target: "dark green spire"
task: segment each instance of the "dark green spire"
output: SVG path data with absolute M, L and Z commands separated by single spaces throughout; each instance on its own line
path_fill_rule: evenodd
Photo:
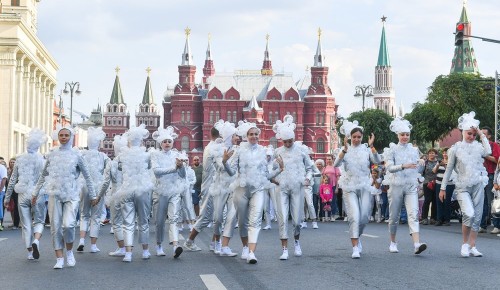
M 467 36 L 464 36 L 462 44 L 455 46 L 454 55 L 452 61 L 452 65 L 449 73 L 479 73 L 478 66 L 471 38 Z M 471 35 L 471 24 L 468 19 L 467 12 L 465 5 L 464 5 L 461 13 L 459 21 L 456 25 L 463 22 L 464 28 L 464 34 L 467 35 Z
M 118 66 L 115 70 L 116 72 L 116 76 L 112 92 L 110 100 L 110 104 L 124 104 L 124 101 L 121 88 L 120 82 L 119 78 L 118 73 L 120 69 Z
M 148 67 L 146 70 L 148 74 L 145 87 L 144 93 L 142 101 L 142 104 L 154 104 L 154 100 L 153 95 L 150 78 L 149 74 L 150 74 L 151 69 Z
M 377 66 L 390 66 L 390 62 L 388 50 L 386 42 L 385 30 L 385 26 L 383 26 L 380 44 L 378 59 Z M 383 22 L 385 22 L 385 19 L 383 19 Z
M 469 22 L 468 19 L 467 13 L 465 5 L 464 4 L 462 11 L 459 22 L 463 23 L 467 23 Z

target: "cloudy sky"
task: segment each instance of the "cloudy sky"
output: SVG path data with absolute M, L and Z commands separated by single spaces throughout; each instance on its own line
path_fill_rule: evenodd
M 63 89 L 65 82 L 80 81 L 83 94 L 74 98 L 74 109 L 88 113 L 100 102 L 102 106 L 109 101 L 115 76 L 115 66 L 121 66 L 120 77 L 125 100 L 132 116 L 142 98 L 148 65 L 152 68 L 151 76 L 155 100 L 159 105 L 167 86 L 174 86 L 178 80 L 177 67 L 180 63 L 185 41 L 184 29 L 188 26 L 192 29 L 190 41 L 197 69 L 197 82 L 201 81 L 208 33 L 212 35 L 212 51 L 216 72 L 230 72 L 240 69 L 261 69 L 266 34 L 270 34 L 270 51 L 274 70 L 293 73 L 295 80 L 304 77 L 306 66 L 311 66 L 316 48 L 318 26 L 323 30 L 322 41 L 323 52 L 330 70 L 329 81 L 342 116 L 361 109 L 361 100 L 353 97 L 355 85 L 374 84 L 374 67 L 377 61 L 382 26 L 380 17 L 387 16 L 386 31 L 397 104 L 402 103 L 408 113 L 413 103 L 424 100 L 429 86 L 437 75 L 449 73 L 454 47 L 454 30 L 462 9 L 463 0 L 255 0 L 251 1 L 233 0 L 152 0 L 148 1 L 130 0 L 46 0 L 39 3 L 38 24 L 38 35 L 59 65 L 57 93 Z M 499 0 L 471 0 L 466 4 L 473 34 L 489 38 L 500 38 Z M 499 44 L 489 43 L 474 39 L 473 43 L 481 74 L 491 77 L 500 66 Z M 64 100 L 69 106 L 69 96 Z M 75 114 L 75 121 L 81 121 Z

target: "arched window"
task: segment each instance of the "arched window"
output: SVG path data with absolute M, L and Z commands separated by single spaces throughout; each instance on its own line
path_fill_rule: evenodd
M 270 125 L 274 124 L 273 121 L 273 112 L 269 112 L 269 124 L 272 124 Z
M 274 119 L 275 121 L 280 120 L 279 112 L 276 111 L 275 114 Z
M 297 117 L 297 113 L 296 112 L 292 112 L 292 115 L 295 123 L 297 123 L 298 122 Z
M 252 110 L 252 118 L 256 118 L 257 116 L 257 112 L 254 110 Z
M 153 126 L 153 118 L 151 118 L 153 117 L 149 118 L 149 126 Z
M 325 150 L 325 142 L 322 138 L 318 138 L 316 144 L 316 152 L 319 153 L 323 153 L 327 152 Z
M 274 146 L 273 147 L 273 148 L 277 148 L 278 146 L 278 141 L 276 137 L 271 137 L 269 140 L 270 145 Z
M 189 111 L 187 111 L 187 115 L 186 120 L 187 118 L 187 123 L 190 123 L 191 121 L 191 112 Z
M 209 123 L 212 124 L 214 123 L 214 111 L 210 111 L 210 114 Z
M 236 123 L 238 122 L 237 117 L 237 111 L 233 111 L 233 122 Z
M 181 122 L 184 123 L 185 121 L 185 111 L 182 111 L 181 114 Z
M 320 113 L 318 112 L 316 112 L 316 125 L 319 125 L 320 121 Z
M 189 140 L 188 136 L 183 136 L 181 140 L 181 150 L 188 152 L 189 150 Z
M 322 116 L 322 125 L 325 125 L 326 121 L 326 112 L 321 112 Z
M 231 111 L 227 111 L 227 119 L 225 119 L 229 122 L 231 122 Z
M 124 106 L 120 106 L 120 112 L 122 112 L 123 114 L 124 110 Z
M 220 112 L 218 111 L 216 111 L 215 118 L 215 122 L 217 122 L 220 118 Z

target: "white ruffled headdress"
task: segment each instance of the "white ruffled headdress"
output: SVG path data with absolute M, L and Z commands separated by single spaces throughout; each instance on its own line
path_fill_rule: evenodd
M 397 117 L 391 122 L 390 126 L 390 130 L 395 133 L 410 133 L 412 128 L 412 126 L 409 121 L 404 119 L 401 117 Z
M 101 141 L 105 139 L 106 135 L 103 131 L 101 127 L 90 127 L 88 128 L 87 141 L 87 145 L 88 149 L 93 149 L 97 150 L 99 146 Z
M 281 120 L 276 121 L 276 122 L 273 126 L 273 130 L 276 134 L 276 138 L 279 139 L 284 140 L 295 139 L 295 133 L 294 131 L 296 127 L 296 125 L 293 121 L 293 116 L 289 115 L 285 115 L 283 119 L 283 123 Z
M 45 132 L 38 128 L 33 128 L 28 134 L 26 141 L 27 149 L 28 152 L 31 153 L 38 151 L 39 147 L 43 144 L 47 142 L 47 136 Z
M 140 126 L 136 127 L 132 127 L 123 135 L 126 136 L 128 141 L 130 142 L 131 146 L 140 146 L 141 142 L 149 136 L 149 131 L 145 128 L 145 124 L 141 124 Z
M 175 131 L 174 127 L 170 126 L 169 126 L 165 129 L 159 127 L 157 131 L 153 132 L 152 137 L 156 142 L 160 143 L 164 141 L 165 140 L 175 140 L 178 136 L 178 135 Z
M 115 135 L 113 143 L 114 153 L 115 151 L 115 156 L 116 156 L 121 152 L 122 148 L 127 147 L 128 143 L 126 136 L 116 135 Z
M 247 132 L 252 128 L 257 128 L 260 135 L 260 130 L 255 123 L 249 122 L 245 121 L 247 120 L 243 120 L 238 122 L 237 132 L 235 133 L 245 139 L 246 139 L 247 135 Z
M 214 126 L 218 131 L 226 147 L 231 147 L 232 145 L 232 137 L 236 132 L 237 134 L 237 130 L 234 124 L 227 121 L 225 123 L 222 119 L 220 120 L 214 124 Z
M 480 121 L 474 118 L 475 116 L 475 112 L 473 111 L 469 112 L 471 113 L 466 113 L 459 117 L 458 122 L 458 129 L 463 130 L 469 130 L 472 128 L 479 128 Z
M 357 119 L 352 122 L 345 120 L 340 128 L 340 133 L 343 135 L 348 137 L 348 139 L 350 139 L 352 130 L 356 128 L 360 128 L 363 132 L 363 127 L 360 126 L 359 127 Z

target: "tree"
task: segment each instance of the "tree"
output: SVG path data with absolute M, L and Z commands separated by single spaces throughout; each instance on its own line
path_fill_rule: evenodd
M 375 136 L 375 141 L 374 145 L 379 151 L 388 146 L 392 142 L 397 142 L 397 137 L 389 128 L 390 124 L 393 119 L 390 115 L 385 112 L 381 110 L 375 109 L 368 109 L 363 112 L 362 111 L 354 112 L 347 118 L 350 122 L 357 120 L 360 126 L 364 128 L 363 142 L 367 142 L 370 134 L 373 133 Z
M 430 108 L 433 111 L 438 113 L 435 119 L 436 123 L 432 122 L 436 128 L 438 132 L 435 132 L 439 139 L 451 131 L 452 129 L 457 127 L 458 119 L 462 114 L 472 111 L 476 111 L 476 118 L 481 121 L 481 126 L 488 126 L 494 129 L 494 118 L 495 114 L 494 109 L 494 92 L 484 85 L 494 83 L 493 79 L 484 78 L 477 74 L 455 73 L 448 75 L 441 75 L 437 77 L 429 89 L 429 93 L 426 99 L 430 107 L 424 107 L 423 112 Z M 431 137 L 431 133 L 426 137 Z
M 442 113 L 438 109 L 438 105 L 431 103 L 422 103 L 416 102 L 413 106 L 412 112 L 405 115 L 405 118 L 413 125 L 412 134 L 412 139 L 416 141 L 419 145 L 425 142 L 431 142 L 434 148 L 434 141 L 440 139 L 454 127 L 447 127 L 447 122 L 443 120 Z

